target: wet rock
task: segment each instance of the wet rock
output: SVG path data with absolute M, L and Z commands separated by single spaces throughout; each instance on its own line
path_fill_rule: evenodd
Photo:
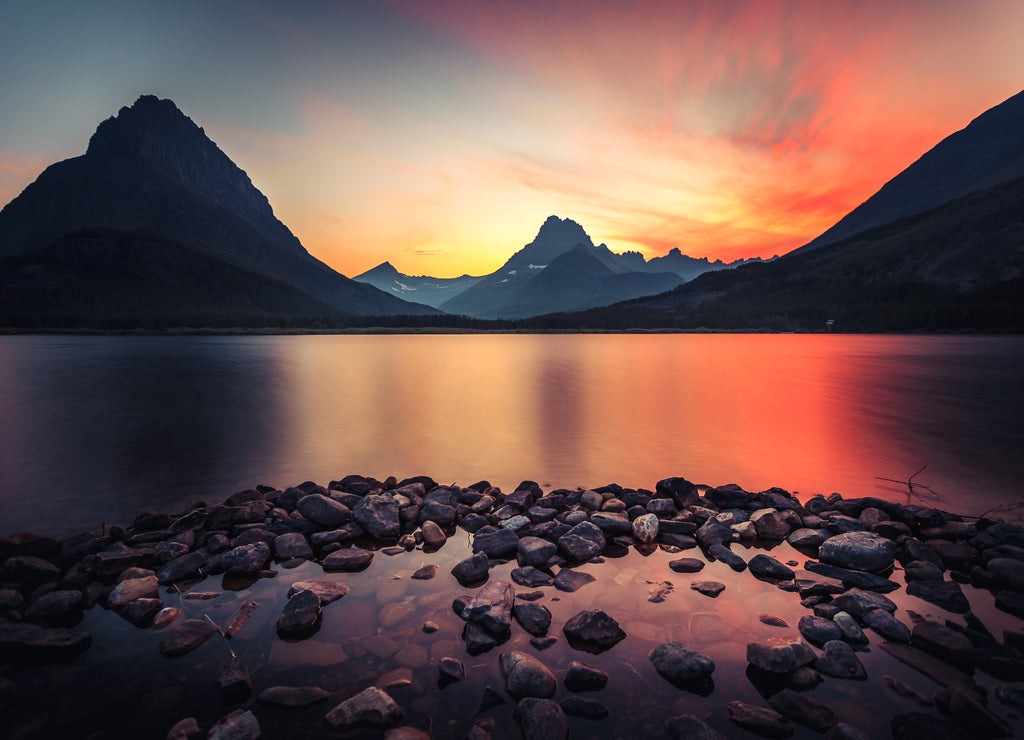
M 519 537 L 513 530 L 493 527 L 486 527 L 477 531 L 473 537 L 473 552 L 483 553 L 489 558 L 499 559 L 510 558 L 515 555 L 518 549 Z
M 601 530 L 595 525 L 586 520 L 577 524 L 557 540 L 559 550 L 570 560 L 581 562 L 589 560 L 602 552 L 605 546 L 605 537 Z
M 652 543 L 657 539 L 659 532 L 659 521 L 657 516 L 653 512 L 636 517 L 632 522 L 633 535 L 639 543 Z
M 598 653 L 608 650 L 626 637 L 626 633 L 622 630 L 615 620 L 602 610 L 587 610 L 578 613 L 565 623 L 563 631 L 574 648 L 593 653 Z
M 464 620 L 481 626 L 493 635 L 500 635 L 508 632 L 511 626 L 511 612 L 515 597 L 513 586 L 508 581 L 499 580 L 489 582 L 477 591 L 461 612 L 460 617 Z
M 174 658 L 183 656 L 201 645 L 219 630 L 214 624 L 204 619 L 188 619 L 172 628 L 164 635 L 159 644 L 159 651 L 166 657 Z
M 809 642 L 819 646 L 831 640 L 843 640 L 843 631 L 831 620 L 809 615 L 799 618 L 798 629 L 802 636 Z
M 883 679 L 886 686 L 899 695 L 905 698 L 909 699 L 922 706 L 928 707 L 933 705 L 932 699 L 917 691 L 901 681 L 890 675 L 885 675 Z
M 193 577 L 199 573 L 208 564 L 209 556 L 201 551 L 194 551 L 173 559 L 163 565 L 157 574 L 157 580 L 162 584 L 167 584 Z
M 782 540 L 790 533 L 791 528 L 780 511 L 772 508 L 758 510 L 752 513 L 749 520 L 755 527 L 758 539 L 776 541 Z
M 680 715 L 669 719 L 666 723 L 666 728 L 670 736 L 676 740 L 726 740 L 723 736 L 702 720 L 692 715 Z
M 423 522 L 421 529 L 424 544 L 429 547 L 438 549 L 445 545 L 447 541 L 447 537 L 439 524 L 429 519 Z
M 532 566 L 527 566 L 522 568 L 513 569 L 510 574 L 511 578 L 517 584 L 529 588 L 536 588 L 542 586 L 548 586 L 554 584 L 554 579 L 551 575 Z
M 449 657 L 441 658 L 438 668 L 438 686 L 443 687 L 455 682 L 459 681 L 465 678 L 466 672 L 464 664 L 455 658 Z
M 730 550 L 723 544 L 712 544 L 708 549 L 709 553 L 714 559 L 724 563 L 733 570 L 738 572 L 742 571 L 747 567 L 747 563 L 738 555 Z
M 898 660 L 940 684 L 944 686 L 958 686 L 973 690 L 977 690 L 977 685 L 967 673 L 923 651 L 908 644 L 885 642 L 877 646 Z
M 265 689 L 257 696 L 259 703 L 290 708 L 303 708 L 321 702 L 330 697 L 330 693 L 319 687 L 294 687 L 276 686 Z
M 888 640 L 905 643 L 910 641 L 911 633 L 908 627 L 884 609 L 875 609 L 866 613 L 862 618 L 869 627 Z
M 550 699 L 529 697 L 519 701 L 513 713 L 516 721 L 520 728 L 524 740 L 565 740 L 569 735 L 569 721 L 559 704 Z
M 992 573 L 996 583 L 999 587 L 1006 588 L 1019 592 L 1024 592 L 1024 561 L 1016 559 L 1003 557 L 995 557 L 987 561 L 986 569 Z
M 719 582 L 706 580 L 708 581 L 699 581 L 691 582 L 690 588 L 712 598 L 717 597 L 721 592 L 725 590 L 725 585 Z
M 896 604 L 886 597 L 880 594 L 855 588 L 851 588 L 850 590 L 834 599 L 833 603 L 840 609 L 858 618 L 864 618 L 867 613 L 877 608 L 892 613 L 896 611 Z
M 567 715 L 591 719 L 601 719 L 607 716 L 609 712 L 606 706 L 601 702 L 597 700 L 576 696 L 571 696 L 564 699 L 560 702 L 560 706 Z
M 684 509 L 697 503 L 699 499 L 699 491 L 694 484 L 682 477 L 670 477 L 657 482 L 656 487 L 656 495 L 672 499 L 678 509 Z
M 318 493 L 314 493 L 305 496 L 298 500 L 297 509 L 305 518 L 323 527 L 334 528 L 353 520 L 353 513 L 348 507 L 329 497 Z
M 935 580 L 912 580 L 907 587 L 907 594 L 921 598 L 947 611 L 958 614 L 965 614 L 970 611 L 970 605 L 959 584 L 953 581 Z
M 276 557 L 280 559 L 300 558 L 307 559 L 311 559 L 314 554 L 312 548 L 304 535 L 298 532 L 293 532 L 280 535 L 276 537 L 273 543 L 273 547 Z
M 454 566 L 451 572 L 459 582 L 465 585 L 472 585 L 484 581 L 488 577 L 489 567 L 488 556 L 484 553 L 480 552 L 472 556 L 461 561 Z
M 255 740 L 260 737 L 261 729 L 258 721 L 251 711 L 239 709 L 232 712 L 217 722 L 207 733 L 207 740 Z
M 300 590 L 287 601 L 282 614 L 277 623 L 277 631 L 280 636 L 287 639 L 304 639 L 312 635 L 319 629 L 321 620 L 321 608 L 319 595 L 311 590 Z
M 175 607 L 164 607 L 158 611 L 153 618 L 152 627 L 155 630 L 160 630 L 168 626 L 179 618 L 181 614 L 181 610 Z
M 527 697 L 550 698 L 554 694 L 557 687 L 557 682 L 551 671 L 538 660 L 525 653 L 514 651 L 502 655 L 500 661 L 502 671 L 506 679 L 506 688 L 510 695 L 517 700 Z
M 193 717 L 189 717 L 181 720 L 173 725 L 166 736 L 166 740 L 198 740 L 202 734 L 198 721 Z
M 250 695 L 252 688 L 248 669 L 237 657 L 233 657 L 223 668 L 218 677 L 218 685 L 222 701 L 226 703 L 239 703 L 245 701 Z
M 448 527 L 455 523 L 456 519 L 456 511 L 454 506 L 440 501 L 433 501 L 427 500 L 420 508 L 418 518 L 421 525 L 431 521 L 440 528 Z
M 853 644 L 868 644 L 868 638 L 852 616 L 846 612 L 840 611 L 833 615 L 832 620 L 840 629 L 842 633 L 842 639 Z
M 596 526 L 605 534 L 606 538 L 612 538 L 622 535 L 632 535 L 632 524 L 627 516 L 623 512 L 599 511 L 591 515 L 590 522 Z
M 546 649 L 557 643 L 557 638 L 553 636 L 548 635 L 541 637 L 532 637 L 529 642 L 538 651 Z
M 839 678 L 863 680 L 867 678 L 867 672 L 851 647 L 846 643 L 840 640 L 826 642 L 823 648 L 823 654 L 814 660 L 814 668 L 822 674 L 830 677 Z
M 139 598 L 130 602 L 121 608 L 120 614 L 126 620 L 139 627 L 144 627 L 152 623 L 157 615 L 161 612 L 164 606 L 164 602 L 158 598 Z
M 908 563 L 905 568 L 905 579 L 908 581 L 943 581 L 944 571 L 939 567 L 927 561 L 920 560 Z
M 51 628 L 29 623 L 18 623 L 0 618 L 0 660 L 30 661 L 34 663 L 60 662 L 72 659 L 88 648 L 92 640 L 90 633 L 79 629 Z
M 529 602 L 516 602 L 511 611 L 515 619 L 523 628 L 527 632 L 535 636 L 542 636 L 546 634 L 551 622 L 552 616 L 549 610 L 543 605 Z
M 715 668 L 714 662 L 707 656 L 688 649 L 682 642 L 668 642 L 660 645 L 649 652 L 648 657 L 658 672 L 665 678 L 675 684 L 696 681 L 710 676 Z
M 578 661 L 571 661 L 563 681 L 566 688 L 573 692 L 596 691 L 604 688 L 608 681 L 608 674 L 597 668 Z
M 813 549 L 817 548 L 830 536 L 825 530 L 805 527 L 794 530 L 786 537 L 786 541 L 795 548 L 806 548 Z
M 816 732 L 823 733 L 838 722 L 837 716 L 829 707 L 814 701 L 791 689 L 786 688 L 769 698 L 769 703 L 772 708 L 791 721 L 808 728 Z
M 325 722 L 335 730 L 344 730 L 363 723 L 379 727 L 385 727 L 397 724 L 404 716 L 404 711 L 385 691 L 371 686 L 353 697 L 336 705 L 325 717 Z
M 241 546 L 225 552 L 222 556 L 221 563 L 225 571 L 225 576 L 229 578 L 257 578 L 270 556 L 270 546 L 264 542 L 260 541 Z
M 761 613 L 759 616 L 759 621 L 764 624 L 777 627 L 788 628 L 789 624 L 784 620 L 776 616 L 770 615 L 766 613 Z
M 838 580 L 846 586 L 882 593 L 888 593 L 900 588 L 899 584 L 889 579 L 872 573 L 844 568 L 826 563 L 815 561 L 807 561 L 804 566 L 807 571 Z
M 795 575 L 793 570 L 770 555 L 763 554 L 759 554 L 747 561 L 747 565 L 751 573 L 757 577 L 784 580 L 794 579 Z
M 157 577 L 153 574 L 142 578 L 134 578 L 122 581 L 112 590 L 107 599 L 108 606 L 117 609 L 138 598 L 156 598 L 159 594 L 159 586 Z
M 301 591 L 311 591 L 318 597 L 320 606 L 325 606 L 347 595 L 349 591 L 348 586 L 339 582 L 326 580 L 303 580 L 295 583 L 290 586 L 287 594 L 289 599 Z
M 766 640 L 748 643 L 747 647 L 746 656 L 749 663 L 762 670 L 774 673 L 788 673 L 808 664 L 815 660 L 815 655 L 812 649 L 800 638 L 787 637 L 779 637 Z
M 1018 617 L 1024 620 L 1024 594 L 1015 591 L 1007 590 L 1002 590 L 997 593 L 995 599 L 995 606 L 1002 611 Z
M 24 613 L 24 620 L 50 626 L 68 626 L 75 623 L 81 618 L 84 600 L 82 592 L 77 590 L 55 590 L 44 594 L 29 603 Z
M 669 566 L 674 572 L 685 573 L 693 573 L 698 572 L 703 569 L 705 565 L 704 561 L 694 558 L 680 558 L 669 562 Z
M 399 507 L 398 503 L 389 496 L 381 494 L 368 494 L 361 499 L 352 512 L 355 521 L 374 537 L 378 539 L 395 539 L 401 534 Z
M 793 733 L 793 728 L 787 719 L 777 712 L 769 708 L 757 707 L 734 699 L 727 705 L 729 720 L 741 728 L 762 736 L 772 738 L 783 738 L 790 737 Z
M 574 592 L 586 585 L 596 580 L 595 576 L 571 569 L 562 568 L 554 579 L 554 585 L 556 589 L 565 592 Z
M 428 580 L 434 578 L 438 572 L 438 568 L 436 564 L 427 564 L 418 569 L 412 574 L 411 578 L 417 580 Z
M 322 567 L 326 571 L 358 572 L 368 567 L 374 556 L 374 552 L 358 547 L 348 547 L 333 552 L 327 555 L 322 562 Z
M 975 663 L 974 648 L 968 637 L 937 622 L 926 620 L 915 624 L 911 632 L 910 642 L 914 646 L 944 661 L 960 668 L 969 673 L 973 672 Z
M 557 551 L 557 545 L 543 538 L 531 536 L 524 536 L 517 541 L 517 554 L 520 564 L 524 566 L 539 566 L 545 564 Z
M 694 534 L 695 539 L 708 549 L 714 545 L 721 545 L 731 541 L 732 537 L 732 531 L 731 527 L 713 519 L 708 519 L 705 523 L 696 530 Z
M 58 581 L 61 575 L 60 569 L 52 563 L 39 557 L 28 555 L 8 557 L 3 563 L 2 573 L 5 578 L 10 578 L 33 587 L 52 581 Z
M 389 729 L 383 736 L 383 740 L 431 740 L 431 736 L 424 731 L 408 726 Z
M 992 738 L 1009 737 L 1013 735 L 1012 730 L 1000 719 L 983 706 L 977 694 L 962 688 L 945 687 L 936 694 L 935 703 L 943 712 L 948 714 L 965 727 L 969 727 L 973 737 L 984 738 Z
M 891 567 L 894 561 L 897 545 L 892 541 L 874 533 L 861 531 L 844 533 L 829 538 L 819 547 L 819 560 L 847 569 L 871 572 L 879 572 Z

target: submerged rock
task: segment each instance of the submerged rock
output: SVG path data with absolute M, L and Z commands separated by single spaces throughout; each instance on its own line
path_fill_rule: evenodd
M 260 737 L 261 729 L 258 721 L 251 711 L 238 709 L 223 718 L 210 729 L 207 735 L 207 740 L 255 740 Z
M 760 669 L 774 673 L 787 673 L 795 670 L 814 661 L 815 655 L 812 649 L 800 638 L 780 637 L 766 640 L 748 643 L 746 654 L 748 662 Z
M 172 628 L 164 635 L 159 644 L 159 650 L 166 657 L 180 657 L 197 648 L 209 639 L 218 629 L 214 624 L 204 619 L 188 619 Z
M 774 710 L 767 708 L 754 706 L 734 699 L 727 706 L 730 721 L 744 729 L 764 737 L 773 738 L 786 738 L 791 736 L 794 731 L 792 726 L 787 719 Z
M 404 710 L 382 689 L 371 686 L 353 697 L 338 704 L 325 717 L 325 722 L 335 730 L 345 730 L 362 723 L 380 727 L 392 726 L 404 718 Z
M 7 660 L 27 660 L 33 662 L 60 662 L 72 659 L 88 648 L 92 640 L 90 633 L 79 629 L 57 628 L 49 628 L 29 623 L 18 623 L 0 618 L 0 658 Z
M 323 701 L 330 697 L 330 693 L 319 687 L 291 687 L 277 686 L 265 689 L 258 695 L 257 699 L 260 703 L 291 708 L 303 708 Z
M 550 699 L 529 697 L 521 700 L 517 705 L 513 713 L 515 720 L 519 725 L 524 740 L 565 740 L 569 735 L 569 723 L 564 711 L 559 704 Z
M 687 649 L 683 643 L 677 642 L 668 642 L 662 644 L 650 651 L 648 658 L 660 674 L 671 682 L 675 683 L 695 681 L 705 678 L 713 673 L 715 666 L 711 658 L 700 653 Z
M 537 659 L 525 653 L 516 651 L 501 655 L 500 661 L 502 670 L 506 678 L 506 688 L 511 696 L 517 700 L 527 697 L 548 698 L 554 695 L 557 686 L 557 682 L 552 672 Z
M 567 689 L 574 692 L 596 691 L 604 688 L 608 681 L 608 674 L 597 668 L 578 661 L 571 661 L 563 681 Z
M 286 602 L 282 615 L 277 622 L 277 631 L 280 636 L 287 639 L 304 639 L 316 633 L 320 627 L 321 617 L 321 600 L 317 593 L 311 590 L 300 590 Z
M 836 678 L 863 680 L 867 678 L 867 672 L 854 651 L 847 643 L 839 640 L 826 642 L 823 648 L 823 654 L 814 661 L 814 668 L 824 675 Z
M 572 645 L 587 652 L 598 653 L 606 651 L 625 638 L 626 634 L 619 626 L 615 620 L 602 610 L 586 610 L 577 614 L 565 623 L 563 630 Z

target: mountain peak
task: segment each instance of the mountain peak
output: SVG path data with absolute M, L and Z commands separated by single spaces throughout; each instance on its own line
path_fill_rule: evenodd
M 590 238 L 580 224 L 568 218 L 562 219 L 557 216 L 553 215 L 547 218 L 541 227 L 533 243 L 546 242 L 554 242 L 567 243 L 571 246 L 581 242 L 593 245 Z

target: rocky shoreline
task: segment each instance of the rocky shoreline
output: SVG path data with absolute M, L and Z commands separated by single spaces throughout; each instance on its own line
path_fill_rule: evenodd
M 350 590 L 344 581 L 365 570 L 379 553 L 440 553 L 457 531 L 470 534 L 472 554 L 454 564 L 449 575 L 430 563 L 413 572 L 411 579 L 450 578 L 459 585 L 451 607 L 462 623 L 462 651 L 440 657 L 432 666 L 439 688 L 468 681 L 466 660 L 501 647 L 517 631 L 529 634 L 528 649 L 497 651 L 505 692 L 486 687 L 478 716 L 465 735 L 476 740 L 514 735 L 486 715 L 486 707 L 512 700 L 518 732 L 525 738 L 567 738 L 572 717 L 599 721 L 609 713 L 606 702 L 579 694 L 602 690 L 616 677 L 584 660 L 612 649 L 628 635 L 612 612 L 586 608 L 557 624 L 543 598 L 573 593 L 595 579 L 576 568 L 628 549 L 684 553 L 668 562 L 670 572 L 694 578 L 690 588 L 714 599 L 726 586 L 695 575 L 715 561 L 790 593 L 806 612 L 786 635 L 746 644 L 747 676 L 766 700 L 760 705 L 733 699 L 727 703 L 729 725 L 765 737 L 787 737 L 805 728 L 831 739 L 868 737 L 863 731 L 805 693 L 825 681 L 869 678 L 860 657 L 875 646 L 943 686 L 930 698 L 887 674 L 885 686 L 923 706 L 889 718 L 893 738 L 1011 737 L 1024 700 L 1024 588 L 1024 526 L 995 520 L 965 518 L 924 506 L 893 503 L 875 498 L 812 497 L 803 502 L 780 488 L 752 494 L 735 486 L 699 487 L 680 477 L 659 481 L 653 491 L 608 487 L 546 492 L 529 480 L 507 494 L 483 481 L 468 487 L 440 485 L 428 477 L 381 481 L 352 474 L 325 487 L 311 482 L 283 490 L 262 486 L 235 494 L 217 505 L 197 504 L 182 514 L 146 512 L 130 524 L 60 539 L 25 532 L 0 540 L 0 716 L 26 738 L 33 737 L 30 718 L 19 724 L 19 678 L 26 667 L 73 661 L 89 649 L 93 637 L 79 625 L 86 610 L 105 608 L 140 629 L 160 632 L 159 653 L 172 660 L 187 655 L 218 633 L 229 643 L 260 605 L 243 599 L 227 620 L 187 618 L 181 606 L 220 594 L 194 588 L 219 575 L 222 589 L 237 591 L 309 562 L 318 563 L 324 575 L 291 583 L 274 627 L 279 640 L 302 641 L 316 634 Z M 305 707 L 333 700 L 320 721 L 333 732 L 375 727 L 391 739 L 432 737 L 430 729 L 404 724 L 407 709 L 391 695 L 403 683 L 374 682 L 343 698 L 314 686 L 263 685 L 234 652 L 215 678 L 225 707 L 240 705 L 207 727 L 188 716 L 153 736 L 172 738 L 255 738 L 261 735 L 260 714 L 268 707 Z M 648 658 L 658 674 L 681 691 L 705 697 L 712 691 L 716 657 L 688 648 L 685 642 L 669 639 L 650 650 Z M 974 612 L 961 584 L 984 591 L 1016 627 L 994 636 Z M 679 738 L 722 738 L 703 716 L 681 713 L 665 722 L 664 735 Z M 901 619 L 889 595 L 904 587 L 891 577 L 901 569 L 907 593 L 950 615 L 941 621 L 913 613 Z M 542 655 L 561 635 L 580 656 L 559 673 L 570 695 L 556 703 L 557 678 Z M 808 560 L 783 562 L 766 552 L 783 540 Z M 650 601 L 665 600 L 674 587 L 668 580 L 651 582 Z M 1000 683 L 990 693 L 975 680 L 976 671 Z M 491 577 L 495 567 L 512 562 L 509 579 Z M 761 613 L 763 624 L 789 628 L 780 618 Z M 766 550 L 746 560 L 738 551 L 752 547 Z M 440 629 L 426 620 L 423 632 Z

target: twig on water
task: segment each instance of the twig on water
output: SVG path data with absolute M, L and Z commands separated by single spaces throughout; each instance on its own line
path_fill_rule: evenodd
M 901 484 L 906 486 L 908 490 L 908 494 L 916 497 L 922 500 L 926 500 L 926 497 L 918 493 L 915 488 L 927 490 L 933 498 L 941 498 L 943 497 L 927 485 L 914 483 L 914 478 L 926 469 L 928 465 L 924 465 L 905 481 L 878 476 L 875 479 Z

